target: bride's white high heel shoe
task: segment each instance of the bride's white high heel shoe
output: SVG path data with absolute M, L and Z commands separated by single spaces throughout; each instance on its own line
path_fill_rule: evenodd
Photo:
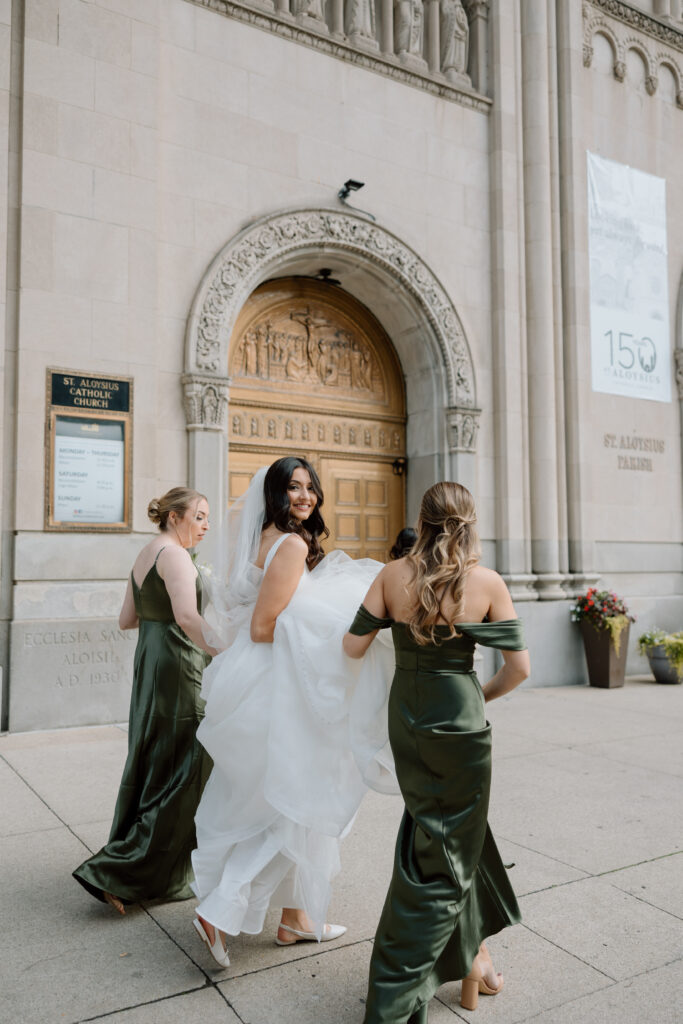
M 212 944 L 200 920 L 195 917 L 193 924 L 198 933 L 200 938 L 207 946 L 212 956 L 219 966 L 224 967 L 228 967 L 230 963 L 229 957 L 227 949 L 222 946 L 221 935 L 219 929 L 214 927 L 214 942 Z
M 314 932 L 298 930 L 284 924 L 280 924 L 278 928 L 297 936 L 292 940 L 282 940 L 276 937 L 275 941 L 278 945 L 283 946 L 292 945 L 299 941 L 318 941 L 318 937 Z M 346 926 L 330 924 L 324 924 L 323 931 L 320 940 L 322 942 L 330 941 L 341 937 L 347 930 Z

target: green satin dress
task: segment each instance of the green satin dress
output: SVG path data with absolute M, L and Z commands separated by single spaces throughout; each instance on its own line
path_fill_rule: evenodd
M 359 636 L 391 625 L 396 655 L 396 669 L 388 701 L 389 737 L 405 808 L 396 843 L 394 871 L 374 941 L 364 1024 L 426 1024 L 428 1002 L 441 984 L 466 977 L 483 939 L 520 920 L 519 908 L 487 821 L 491 775 L 491 727 L 486 721 L 483 693 L 472 666 L 475 643 L 506 650 L 525 650 L 520 620 L 457 624 L 460 635 L 447 640 L 448 626 L 438 627 L 445 639 L 437 645 L 420 646 L 412 639 L 406 624 L 373 616 L 361 605 L 350 632 Z
M 203 714 L 203 701 L 200 696 L 202 673 L 212 658 L 190 640 L 174 620 L 171 603 L 155 562 L 139 588 L 131 575 L 134 600 L 139 622 L 129 720 L 128 751 L 108 843 L 73 872 L 75 878 L 94 896 L 103 901 L 103 890 L 128 903 L 152 899 L 179 900 L 191 898 L 191 853 L 196 845 L 194 817 L 212 762 L 195 736 Z M 196 585 L 198 611 L 202 606 L 202 580 L 198 573 Z

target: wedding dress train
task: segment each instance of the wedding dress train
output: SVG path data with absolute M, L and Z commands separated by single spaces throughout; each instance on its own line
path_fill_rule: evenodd
M 197 735 L 215 763 L 196 815 L 197 847 L 192 856 L 199 915 L 227 934 L 260 933 L 269 905 L 301 908 L 310 916 L 319 939 L 326 919 L 333 877 L 340 871 L 339 841 L 348 831 L 368 786 L 387 793 L 398 792 L 387 736 L 386 705 L 394 667 L 393 645 L 388 631 L 361 662 L 345 657 L 340 643 L 381 564 L 368 559 L 354 561 L 338 550 L 325 557 L 310 573 L 306 569 L 289 604 L 277 619 L 273 643 L 253 643 L 249 633 L 253 599 L 231 613 L 231 645 L 214 659 L 204 675 L 205 716 Z M 284 535 L 270 549 L 263 571 L 250 566 L 253 596 Z

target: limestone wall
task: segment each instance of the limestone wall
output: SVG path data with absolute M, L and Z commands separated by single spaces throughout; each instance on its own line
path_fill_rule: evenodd
M 147 536 L 146 502 L 191 472 L 182 385 L 188 315 L 200 282 L 216 254 L 252 222 L 290 208 L 330 208 L 347 177 L 366 182 L 350 202 L 374 214 L 383 231 L 412 249 L 447 292 L 470 349 L 480 420 L 476 455 L 452 457 L 445 389 L 417 331 L 402 338 L 412 428 L 412 494 L 439 475 L 458 472 L 477 495 L 485 551 L 510 580 L 536 651 L 534 683 L 575 682 L 582 672 L 580 645 L 568 622 L 570 595 L 597 574 L 626 594 L 647 624 L 681 625 L 681 512 L 680 403 L 636 402 L 590 391 L 585 150 L 667 178 L 672 345 L 683 239 L 680 181 L 682 104 L 679 0 L 615 5 L 589 0 L 584 9 L 604 20 L 603 30 L 586 40 L 581 5 L 491 0 L 487 31 L 481 28 L 485 4 L 476 3 L 480 73 L 488 38 L 488 97 L 461 83 L 409 85 L 375 65 L 323 53 L 309 30 L 298 42 L 189 0 L 0 0 L 0 59 L 8 53 L 12 11 L 25 12 L 15 61 L 0 60 L 0 229 L 10 226 L 9 266 L 0 250 L 0 303 L 13 302 L 0 369 L 12 371 L 3 389 L 3 617 L 13 619 L 11 727 L 124 717 L 132 647 L 115 633 L 116 615 L 134 553 Z M 45 369 L 50 366 L 134 378 L 133 533 L 125 536 L 45 533 Z M 390 329 L 400 329 L 402 296 L 388 281 L 358 274 L 338 255 L 343 282 Z M 620 469 L 621 438 L 661 439 L 650 470 Z M 641 40 L 619 63 L 616 36 Z M 12 232 L 11 203 L 20 203 L 19 234 Z M 307 255 L 299 272 L 315 273 L 318 256 Z M 319 265 L 336 269 L 332 247 Z M 12 286 L 13 261 L 21 288 L 18 300 Z M 638 28 L 638 10 L 655 16 Z M 13 344 L 19 345 L 15 387 Z

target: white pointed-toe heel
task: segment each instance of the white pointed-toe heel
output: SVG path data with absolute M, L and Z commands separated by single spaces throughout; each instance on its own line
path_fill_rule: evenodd
M 206 945 L 217 964 L 222 967 L 228 967 L 230 963 L 229 957 L 227 949 L 223 946 L 219 929 L 214 927 L 214 942 L 212 944 L 200 920 L 195 917 L 193 924 L 200 938 Z
M 277 945 L 283 946 L 292 945 L 299 941 L 318 941 L 318 937 L 314 932 L 298 930 L 284 924 L 280 924 L 278 928 L 292 934 L 295 938 L 288 940 L 282 940 L 276 937 L 275 941 Z M 324 942 L 334 940 L 342 936 L 348 930 L 345 926 L 330 924 L 325 924 L 319 941 Z

